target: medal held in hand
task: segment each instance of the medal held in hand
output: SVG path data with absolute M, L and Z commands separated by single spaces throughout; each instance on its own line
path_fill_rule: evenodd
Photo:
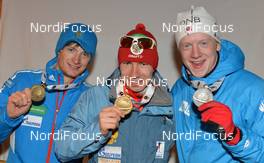
M 125 115 L 127 115 L 132 111 L 133 105 L 131 100 L 129 96 L 125 95 L 121 96 L 119 96 L 115 101 L 114 106 L 121 110 Z M 116 131 L 113 131 L 113 133 L 111 137 L 107 143 L 107 144 L 111 144 L 115 143 L 118 137 L 118 130 L 114 130 Z
M 129 96 L 125 95 L 118 97 L 115 101 L 114 106 L 119 108 L 125 115 L 129 114 L 132 110 L 133 106 L 132 102 Z
M 200 88 L 196 90 L 193 96 L 193 103 L 198 107 L 205 103 L 212 101 L 213 101 L 213 94 L 208 88 L 204 87 L 202 88 Z M 223 127 L 211 121 L 209 121 L 206 123 L 212 125 L 210 126 L 215 126 L 216 129 L 215 129 L 221 139 L 224 139 L 225 137 L 225 131 Z
M 31 89 L 31 100 L 34 102 L 38 102 L 42 101 L 45 97 L 45 85 L 41 84 L 43 85 L 33 85 Z
M 198 107 L 205 103 L 210 102 L 208 101 L 213 101 L 213 95 L 211 91 L 207 88 L 198 88 L 200 89 L 196 90 L 193 96 L 193 100 L 194 104 Z

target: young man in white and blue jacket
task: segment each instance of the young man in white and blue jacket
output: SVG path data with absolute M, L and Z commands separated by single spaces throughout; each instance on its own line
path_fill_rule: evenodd
M 264 80 L 256 75 L 244 69 L 244 55 L 240 48 L 234 43 L 219 38 L 218 32 L 221 28 L 216 23 L 215 19 L 202 7 L 198 7 L 178 14 L 177 19 L 177 24 L 183 29 L 176 33 L 176 41 L 183 62 L 182 71 L 182 76 L 175 84 L 172 90 L 174 101 L 174 106 L 176 125 L 176 133 L 185 135 L 188 134 L 192 137 L 181 137 L 176 141 L 179 161 L 183 163 L 211 163 L 242 162 L 264 162 Z
M 90 159 L 89 163 L 99 162 L 146 163 L 152 162 L 155 163 L 167 163 L 169 158 L 170 150 L 174 144 L 174 140 L 171 135 L 174 131 L 172 104 L 171 96 L 168 90 L 166 80 L 163 80 L 157 71 L 158 61 L 157 43 L 155 37 L 149 32 L 145 28 L 144 24 L 138 24 L 135 29 L 129 32 L 120 39 L 120 45 L 118 53 L 118 60 L 119 66 L 109 78 L 105 80 L 107 82 L 91 88 L 81 95 L 79 100 L 60 129 L 63 134 L 65 139 L 56 141 L 55 146 L 55 150 L 59 158 L 63 161 L 80 158 L 89 154 Z M 119 106 L 115 104 L 116 99 L 125 97 L 131 100 L 133 109 L 130 113 L 121 111 Z
M 95 34 L 87 25 L 79 23 L 74 23 L 65 27 L 61 33 L 55 49 L 56 56 L 47 63 L 45 71 L 24 70 L 17 72 L 5 82 L 3 86 L 0 90 L 0 142 L 3 142 L 11 133 L 10 147 L 7 162 L 10 163 L 50 162 L 55 163 L 60 162 L 56 157 L 54 151 L 54 139 L 58 139 L 58 130 L 64 120 L 81 94 L 91 87 L 84 82 L 89 74 L 87 68 L 88 63 L 94 58 L 96 49 L 97 39 Z M 32 96 L 31 89 L 33 85 L 40 85 L 44 88 L 45 96 L 41 101 L 35 102 L 31 100 Z

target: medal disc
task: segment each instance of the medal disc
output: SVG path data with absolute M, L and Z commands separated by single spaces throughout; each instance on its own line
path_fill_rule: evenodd
M 122 112 L 124 112 L 125 115 L 129 114 L 132 110 L 133 106 L 132 102 L 130 98 L 131 97 L 124 95 L 126 96 L 121 96 L 116 99 L 114 106 L 118 107 Z
M 43 86 L 39 85 L 33 85 L 33 87 L 31 89 L 31 97 L 32 101 L 37 102 L 39 102 L 43 100 L 45 96 L 45 88 Z
M 205 103 L 206 103 L 213 100 L 213 95 L 211 91 L 209 89 L 205 88 L 201 88 L 197 90 L 196 90 L 193 96 L 193 100 L 194 104 L 198 107 Z

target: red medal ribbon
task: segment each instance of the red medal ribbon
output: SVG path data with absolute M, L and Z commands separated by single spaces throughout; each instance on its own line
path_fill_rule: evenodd
M 50 162 L 50 158 L 53 144 L 53 137 L 55 130 L 57 115 L 60 110 L 61 107 L 64 100 L 64 98 L 66 94 L 67 91 L 63 91 L 63 95 L 60 101 L 59 100 L 59 94 L 61 93 L 57 92 L 56 97 L 56 109 L 54 113 L 54 117 L 53 119 L 51 133 L 49 138 L 49 142 L 48 151 L 46 158 L 46 163 L 49 163 Z M 58 78 L 58 84 L 60 84 L 60 75 Z

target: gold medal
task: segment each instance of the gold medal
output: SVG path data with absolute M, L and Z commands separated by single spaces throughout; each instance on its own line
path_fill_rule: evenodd
M 129 114 L 132 110 L 133 106 L 132 102 L 129 96 L 125 95 L 123 96 L 121 96 L 116 99 L 114 106 L 119 108 L 125 115 Z
M 125 115 L 129 114 L 132 110 L 133 106 L 132 102 L 129 96 L 125 95 L 118 97 L 115 101 L 114 106 L 120 109 Z M 119 134 L 118 131 L 119 130 L 115 130 L 114 132 L 113 130 L 113 133 L 111 137 L 107 143 L 108 144 L 112 144 L 116 142 Z
M 31 89 L 31 100 L 34 102 L 39 102 L 43 100 L 45 96 L 45 86 L 43 85 L 33 85 Z

